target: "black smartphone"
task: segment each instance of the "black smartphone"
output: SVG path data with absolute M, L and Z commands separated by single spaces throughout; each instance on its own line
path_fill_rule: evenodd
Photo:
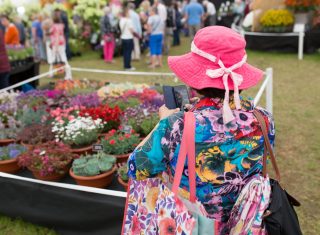
M 190 97 L 189 92 L 187 87 L 183 85 L 179 85 L 181 86 L 163 86 L 163 92 L 164 96 L 165 104 L 167 108 L 172 109 L 179 108 L 183 110 L 185 105 L 190 103 Z

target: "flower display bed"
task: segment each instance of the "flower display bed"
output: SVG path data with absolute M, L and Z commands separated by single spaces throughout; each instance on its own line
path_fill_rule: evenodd
M 163 103 L 163 97 L 156 89 L 145 84 L 135 84 L 127 83 L 111 84 L 104 86 L 100 82 L 84 80 L 58 81 L 50 90 L 33 90 L 26 93 L 18 92 L 0 93 L 0 128 L 3 130 L 0 135 L 0 144 L 6 145 L 12 142 L 21 143 L 28 151 L 12 162 L 19 163 L 15 172 L 22 167 L 32 173 L 35 178 L 47 181 L 61 181 L 69 174 L 81 185 L 106 188 L 110 184 L 117 169 L 116 165 L 95 175 L 77 175 L 73 169 L 69 170 L 75 158 L 81 158 L 93 153 L 93 145 L 98 143 L 102 148 L 103 153 L 114 157 L 117 164 L 126 164 L 128 158 L 143 137 L 147 136 L 159 120 L 158 115 L 158 109 Z M 103 183 L 87 183 L 89 178 L 94 179 L 104 178 Z M 119 180 L 121 184 L 126 183 Z

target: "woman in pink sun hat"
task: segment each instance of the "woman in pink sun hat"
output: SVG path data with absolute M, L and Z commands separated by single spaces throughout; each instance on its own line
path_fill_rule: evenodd
M 191 46 L 191 52 L 184 55 L 168 57 L 168 62 L 171 69 L 181 81 L 199 94 L 201 98 L 191 110 L 194 114 L 196 119 L 195 139 L 196 145 L 196 197 L 204 207 L 210 218 L 220 222 L 220 229 L 218 234 L 229 234 L 227 223 L 232 209 L 244 185 L 253 177 L 260 175 L 262 171 L 262 159 L 264 151 L 263 136 L 260 125 L 253 113 L 254 107 L 252 101 L 239 96 L 240 91 L 253 87 L 263 78 L 263 72 L 247 63 L 247 57 L 245 49 L 246 44 L 243 37 L 230 29 L 219 26 L 210 26 L 202 29 L 197 33 Z M 161 120 L 150 136 L 144 140 L 128 159 L 128 174 L 131 179 L 138 180 L 154 177 L 165 171 L 174 176 L 176 170 L 178 157 L 184 128 L 184 111 L 172 110 L 162 107 L 159 112 Z M 258 108 L 266 122 L 269 133 L 270 141 L 273 145 L 275 135 L 274 123 L 271 114 L 262 108 Z M 197 227 L 198 234 L 213 234 L 204 231 L 213 228 L 213 221 L 199 217 Z M 185 163 L 180 188 L 189 191 L 188 166 Z

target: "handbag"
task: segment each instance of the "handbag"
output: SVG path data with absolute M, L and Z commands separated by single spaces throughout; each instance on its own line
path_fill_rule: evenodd
M 297 216 L 292 206 L 300 204 L 284 190 L 280 185 L 280 174 L 272 148 L 269 139 L 266 124 L 263 116 L 259 110 L 255 109 L 254 114 L 260 125 L 264 139 L 263 168 L 262 175 L 255 175 L 250 178 L 241 192 L 232 210 L 225 232 L 231 235 L 245 235 L 249 234 L 256 235 L 263 235 L 267 234 L 274 235 L 300 235 L 301 233 Z M 269 152 L 272 165 L 276 174 L 276 179 L 269 179 L 267 172 L 267 155 Z
M 114 38 L 112 34 L 110 32 L 109 34 L 105 34 L 103 38 L 104 42 L 109 42 L 113 41 L 113 37 Z
M 267 152 L 269 153 L 271 162 L 276 174 L 276 179 L 270 179 L 271 187 L 271 202 L 268 207 L 264 214 L 263 219 L 268 234 L 273 235 L 302 235 L 302 234 L 297 215 L 293 207 L 302 205 L 282 187 L 280 183 L 280 173 L 276 161 L 274 153 L 269 140 L 268 133 L 265 121 L 262 114 L 258 110 L 254 110 L 254 113 L 261 126 L 264 138 L 265 150 L 263 161 L 263 174 L 265 177 L 267 170 Z
M 201 223 L 197 226 L 196 220 L 200 217 L 199 221 L 203 222 L 208 222 L 205 209 L 196 197 L 195 148 L 195 115 L 191 112 L 185 112 L 185 126 L 182 137 L 181 145 L 179 153 L 177 165 L 172 186 L 171 188 L 164 177 L 151 178 L 144 180 L 138 181 L 130 179 L 122 229 L 122 235 L 136 234 L 139 235 L 172 235 L 194 235 L 198 234 L 205 235 L 212 235 L 217 234 L 218 227 L 218 223 L 212 220 L 210 225 L 206 224 L 206 228 L 210 233 L 199 233 L 196 227 L 200 227 Z M 190 187 L 189 200 L 182 198 L 178 192 L 187 155 L 188 161 L 189 183 Z

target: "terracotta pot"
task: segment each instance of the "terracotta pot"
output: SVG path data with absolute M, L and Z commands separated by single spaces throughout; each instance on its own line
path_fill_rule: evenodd
M 71 152 L 79 155 L 83 155 L 92 153 L 92 145 L 89 145 L 91 146 L 87 146 L 82 148 L 71 148 Z
M 72 178 L 76 181 L 78 185 L 93 187 L 100 188 L 104 188 L 109 185 L 110 185 L 113 179 L 114 172 L 116 171 L 116 166 L 114 166 L 112 170 L 109 171 L 96 176 L 78 176 L 73 173 L 72 168 L 70 169 L 69 173 Z
M 131 154 L 132 153 L 126 153 L 128 154 L 113 155 L 112 156 L 116 157 L 117 161 L 116 160 L 117 164 L 120 163 L 127 163 L 127 161 L 129 157 Z
M 15 158 L 13 159 L 0 161 L 0 172 L 10 173 L 13 174 L 19 172 L 19 170 L 22 168 L 18 165 L 18 161 L 17 158 Z
M 32 173 L 35 178 L 40 180 L 47 181 L 59 181 L 66 176 L 67 173 L 71 166 L 71 160 L 70 163 L 64 167 L 63 172 L 62 174 L 55 173 L 48 175 L 44 176 L 40 175 L 40 172 L 41 171 L 29 168 L 28 168 Z
M 128 188 L 128 182 L 123 181 L 119 175 L 118 177 L 118 181 L 124 188 L 126 192 Z
M 22 145 L 28 149 L 29 151 L 33 149 L 34 147 L 34 145 L 23 143 L 25 142 L 21 141 L 21 145 Z
M 0 139 L 0 146 L 6 146 L 10 144 L 15 143 L 15 139 Z

